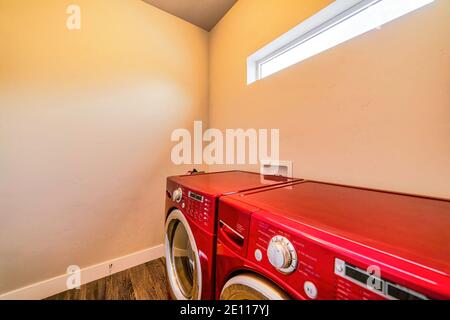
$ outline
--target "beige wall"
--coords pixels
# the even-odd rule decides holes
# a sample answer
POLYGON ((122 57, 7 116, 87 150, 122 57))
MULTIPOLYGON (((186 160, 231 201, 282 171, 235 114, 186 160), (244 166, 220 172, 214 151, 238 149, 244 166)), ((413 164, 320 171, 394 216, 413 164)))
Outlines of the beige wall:
MULTIPOLYGON (((437 0, 431 5, 388 24, 378 31, 371 32, 256 83, 246 86, 246 57, 333 1, 330 0, 299 1, 295 0, 240 0, 213 30, 210 37, 210 126, 221 128, 281 128, 281 159, 294 161, 294 174, 298 177, 450 198, 450 0, 437 0)), ((222 169, 217 165, 212 169, 222 169)))
POLYGON ((208 93, 208 34, 200 29, 137 0, 76 0, 82 10, 82 30, 69 32, 66 28, 66 7, 74 1, 56 0, 0 0, 0 293, 65 273, 67 266, 74 264, 84 267, 160 244, 163 239, 163 214, 165 179, 167 175, 184 172, 186 168, 174 167, 170 160, 170 134, 174 128, 190 126, 196 118, 206 120, 208 93))
POLYGON ((164 177, 187 170, 171 165, 169 135, 174 128, 191 126, 194 119, 210 120, 212 128, 281 128, 281 158, 294 161, 295 175, 300 177, 446 197, 450 197, 450 116, 449 41, 450 2, 443 0, 401 19, 252 85, 246 86, 246 57, 327 5, 332 0, 240 0, 210 34, 210 77, 208 81, 208 33, 137 0, 76 0, 82 9, 82 30, 69 32, 65 27, 67 0, 0 0, 0 293, 62 274, 70 263, 87 266, 162 243, 164 177), (211 87, 208 110, 208 83, 211 87))

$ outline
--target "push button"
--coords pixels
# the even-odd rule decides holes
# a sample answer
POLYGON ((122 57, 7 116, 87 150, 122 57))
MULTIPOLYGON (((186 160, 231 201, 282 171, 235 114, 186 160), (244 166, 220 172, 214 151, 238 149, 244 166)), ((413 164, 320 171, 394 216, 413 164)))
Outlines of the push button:
POLYGON ((306 281, 304 284, 304 290, 307 296, 312 299, 316 299, 318 294, 318 292, 317 287, 314 285, 315 284, 309 281, 306 281))
POLYGON ((259 262, 262 260, 263 256, 263 255, 260 249, 256 249, 254 255, 255 255, 255 259, 259 262))

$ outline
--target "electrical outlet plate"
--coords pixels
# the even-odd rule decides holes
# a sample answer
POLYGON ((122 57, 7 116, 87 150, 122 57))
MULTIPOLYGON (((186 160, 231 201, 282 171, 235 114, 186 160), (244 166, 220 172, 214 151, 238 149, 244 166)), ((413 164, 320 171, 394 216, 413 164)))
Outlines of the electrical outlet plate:
POLYGON ((273 175, 286 177, 291 178, 293 178, 293 163, 292 161, 270 160, 262 160, 261 162, 260 169, 260 173, 263 175, 273 175))

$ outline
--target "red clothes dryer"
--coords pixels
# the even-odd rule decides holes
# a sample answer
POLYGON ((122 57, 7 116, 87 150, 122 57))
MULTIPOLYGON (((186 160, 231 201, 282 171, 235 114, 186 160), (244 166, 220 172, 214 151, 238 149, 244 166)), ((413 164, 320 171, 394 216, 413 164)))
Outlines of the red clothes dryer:
POLYGON ((314 182, 301 182, 286 186, 260 191, 253 191, 221 198, 219 204, 216 281, 218 299, 324 299, 328 300, 337 299, 404 299, 408 300, 427 299, 450 299, 450 201, 420 197, 314 182))
POLYGON ((166 199, 165 241, 166 271, 171 294, 174 299, 214 299, 214 292, 215 262, 217 207, 218 199, 223 195, 228 195, 247 190, 260 189, 265 187, 283 184, 294 180, 275 176, 264 176, 254 173, 235 171, 215 173, 186 175, 167 178, 166 199))

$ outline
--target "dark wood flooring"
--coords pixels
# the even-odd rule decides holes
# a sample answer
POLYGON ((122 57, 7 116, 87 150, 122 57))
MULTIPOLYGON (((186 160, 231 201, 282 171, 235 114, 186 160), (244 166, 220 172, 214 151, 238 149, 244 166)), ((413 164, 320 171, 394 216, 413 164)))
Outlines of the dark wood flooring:
POLYGON ((63 292, 48 298, 45 300, 167 300, 169 297, 165 273, 165 259, 161 258, 142 265, 120 272, 82 286, 79 290, 75 289, 63 292))

